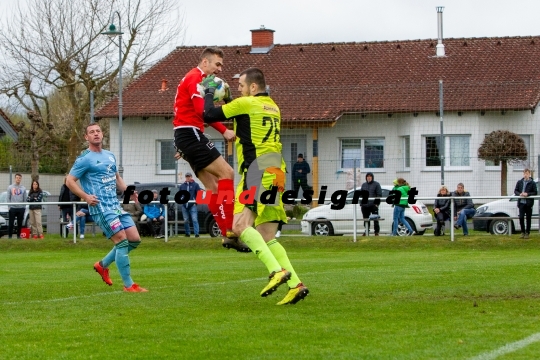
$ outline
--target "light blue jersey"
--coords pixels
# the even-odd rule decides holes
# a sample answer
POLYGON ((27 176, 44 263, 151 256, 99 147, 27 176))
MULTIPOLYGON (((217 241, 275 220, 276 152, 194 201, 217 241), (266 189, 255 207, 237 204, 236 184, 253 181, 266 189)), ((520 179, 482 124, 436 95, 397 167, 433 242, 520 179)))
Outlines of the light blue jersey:
POLYGON ((116 175, 117 171, 115 155, 112 152, 102 149, 101 152, 95 152, 88 150, 83 151, 81 155, 76 160, 69 174, 79 179, 82 189, 88 194, 95 195, 99 201, 98 205, 88 207, 91 215, 122 209, 116 195, 116 175))

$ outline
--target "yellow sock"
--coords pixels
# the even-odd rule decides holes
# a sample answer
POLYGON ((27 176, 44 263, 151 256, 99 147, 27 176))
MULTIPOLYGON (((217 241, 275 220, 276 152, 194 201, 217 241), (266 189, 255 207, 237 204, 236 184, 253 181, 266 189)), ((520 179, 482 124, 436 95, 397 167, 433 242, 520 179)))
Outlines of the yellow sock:
POLYGON ((267 243, 268 248, 269 248, 276 259, 279 263, 281 267, 287 270, 291 273, 291 277, 289 281, 287 281, 289 288, 293 288, 297 286, 301 282, 294 269, 291 264, 285 249, 276 239, 274 239, 267 243))
POLYGON ((264 263, 270 274, 274 271, 280 271, 281 267, 279 263, 274 256, 272 252, 268 247, 261 234, 257 230, 252 227, 245 229, 240 236, 240 239, 248 245, 252 252, 256 254, 260 260, 264 263))

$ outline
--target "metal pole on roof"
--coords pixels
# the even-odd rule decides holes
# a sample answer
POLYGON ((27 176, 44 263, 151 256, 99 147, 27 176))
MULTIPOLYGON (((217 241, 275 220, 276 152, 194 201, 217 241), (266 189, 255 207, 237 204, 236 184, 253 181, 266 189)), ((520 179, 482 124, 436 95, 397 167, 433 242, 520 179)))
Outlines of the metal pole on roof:
POLYGON ((440 110, 439 108, 440 116, 440 149, 439 151, 441 167, 441 185, 444 185, 444 176, 445 154, 445 141, 444 137, 443 114, 443 80, 439 80, 439 100, 440 110))

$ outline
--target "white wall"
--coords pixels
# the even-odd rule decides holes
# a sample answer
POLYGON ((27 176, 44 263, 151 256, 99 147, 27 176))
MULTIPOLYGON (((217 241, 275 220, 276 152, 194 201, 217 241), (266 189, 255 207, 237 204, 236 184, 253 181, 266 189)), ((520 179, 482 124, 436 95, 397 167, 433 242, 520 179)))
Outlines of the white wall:
MULTIPOLYGON (((186 172, 193 172, 188 163, 184 160, 178 161, 178 173, 175 175, 174 171, 163 173, 159 171, 157 162, 158 158, 156 140, 170 140, 172 146, 173 142, 174 132, 171 120, 166 120, 162 117, 143 120, 140 118, 131 118, 123 121, 122 131, 123 143, 123 157, 124 179, 128 185, 134 182, 146 183, 151 182, 174 182, 176 178, 179 182, 183 182, 186 172)), ((111 120, 110 125, 110 149, 115 155, 119 161, 118 120, 111 120)), ((212 139, 221 140, 223 139, 222 135, 213 128, 209 127, 204 130, 212 139)), ((202 186, 202 182, 195 178, 196 181, 202 186)))
MULTIPOLYGON (((420 114, 415 118, 412 114, 393 114, 391 118, 386 114, 367 116, 363 118, 359 115, 343 116, 332 128, 319 128, 319 185, 328 185, 328 192, 346 188, 347 175, 340 172, 340 138, 358 138, 381 137, 385 139, 385 169, 363 169, 362 180, 368 170, 374 172, 376 181, 389 186, 396 177, 404 177, 412 186, 416 186, 420 196, 432 196, 436 194, 441 184, 441 169, 433 170, 425 166, 424 134, 438 136, 440 132, 440 118, 433 113, 429 114, 420 114), (410 136, 410 170, 404 170, 402 136, 410 136)), ((540 129, 539 116, 528 111, 508 112, 503 115, 499 112, 489 112, 482 116, 479 112, 465 112, 460 116, 456 113, 444 113, 444 135, 470 135, 469 151, 470 165, 468 169, 453 169, 445 167, 445 183, 450 190, 454 190, 458 182, 463 182, 467 190, 473 195, 498 195, 500 187, 500 171, 486 169, 484 161, 477 159, 477 151, 485 135, 495 130, 505 129, 521 135, 529 134, 531 138, 530 156, 534 162, 529 166, 534 169, 538 169, 537 160, 540 149, 539 139, 536 135, 540 129)), ((516 181, 521 178, 522 171, 509 166, 508 177, 508 192, 512 193, 516 181)))
MULTIPOLYGON (((333 127, 321 127, 318 131, 319 144, 318 169, 319 186, 327 185, 329 194, 336 190, 345 189, 347 182, 347 174, 341 172, 341 157, 340 138, 358 138, 381 137, 385 139, 385 169, 365 169, 360 176, 364 180, 366 170, 374 172, 376 181, 389 186, 396 177, 403 177, 420 192, 419 196, 435 196, 441 184, 441 173, 439 169, 425 168, 424 135, 438 136, 440 132, 440 118, 434 113, 422 113, 415 117, 411 114, 394 114, 389 118, 387 114, 369 115, 363 118, 359 115, 348 115, 340 118, 333 127), (410 136, 410 169, 404 169, 402 140, 404 136, 410 136)), ((522 135, 528 133, 531 137, 531 168, 538 169, 537 158, 540 153, 539 133, 540 129, 539 115, 526 111, 510 111, 503 115, 499 112, 487 112, 484 116, 477 112, 465 112, 460 116, 454 112, 446 112, 444 118, 444 132, 446 136, 463 134, 470 135, 469 151, 470 165, 468 169, 452 169, 445 166, 445 183, 450 190, 454 190, 458 182, 463 182, 472 195, 486 196, 499 194, 500 184, 500 171, 486 168, 483 160, 477 160, 477 150, 483 140, 485 135, 495 130, 505 129, 522 135)), ((178 162, 178 174, 160 174, 157 170, 156 139, 173 139, 173 131, 171 121, 163 118, 154 118, 145 121, 141 119, 129 119, 123 121, 123 149, 124 177, 127 183, 137 182, 175 181, 175 176, 182 182, 186 172, 191 170, 188 164, 182 160, 178 162)), ((306 135, 307 149, 306 156, 314 173, 312 161, 312 128, 301 128, 293 129, 282 127, 282 135, 306 135)), ((111 119, 111 149, 118 158, 118 122, 111 119)), ((508 192, 512 193, 516 181, 521 178, 521 170, 515 170, 509 165, 508 180, 508 192)), ((222 139, 221 134, 209 127, 204 130, 214 139, 222 139)), ((537 171, 534 176, 539 177, 537 171)))

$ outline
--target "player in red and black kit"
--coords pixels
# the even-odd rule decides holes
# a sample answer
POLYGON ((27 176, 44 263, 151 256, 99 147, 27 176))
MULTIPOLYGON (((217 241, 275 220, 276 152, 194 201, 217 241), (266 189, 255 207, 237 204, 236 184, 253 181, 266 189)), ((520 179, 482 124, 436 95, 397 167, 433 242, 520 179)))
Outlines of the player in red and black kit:
MULTIPOLYGON (((204 185, 206 189, 212 192, 209 208, 226 239, 223 240, 223 247, 232 248, 242 252, 250 252, 249 247, 235 237, 232 228, 234 203, 234 170, 224 159, 211 141, 203 134, 204 128, 203 112, 204 108, 204 101, 200 93, 200 84, 205 77, 212 74, 218 74, 222 71, 223 59, 223 51, 218 48, 206 48, 201 55, 198 66, 187 73, 178 86, 175 98, 174 111, 175 116, 173 121, 175 146, 177 150, 176 158, 184 158, 204 185), (232 193, 233 197, 224 197, 221 204, 217 205, 218 193, 232 193)), ((235 135, 233 131, 228 129, 220 122, 209 124, 220 132, 227 141, 235 141, 235 135)))

